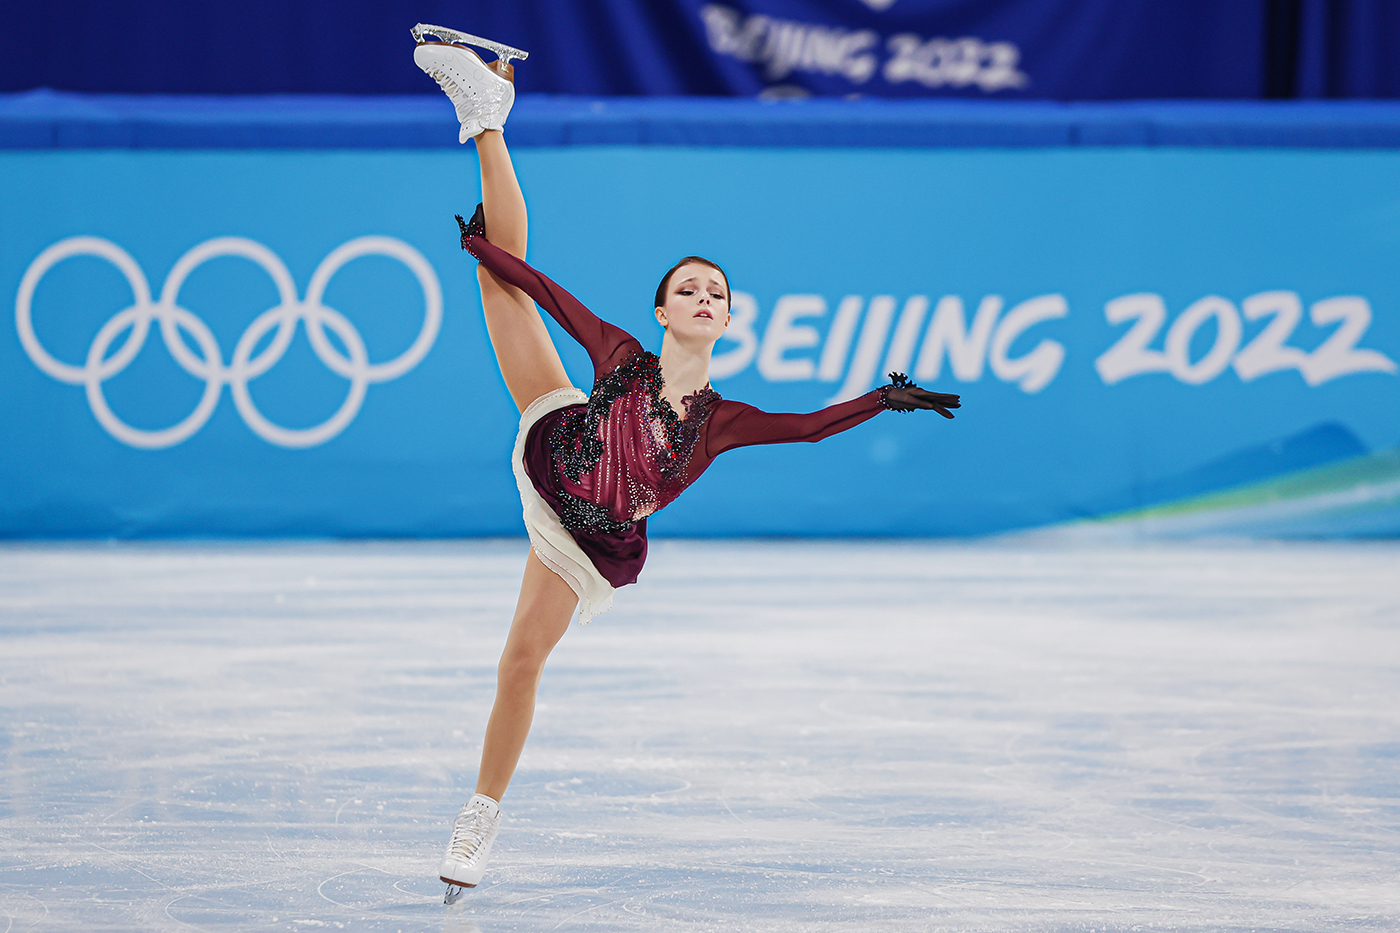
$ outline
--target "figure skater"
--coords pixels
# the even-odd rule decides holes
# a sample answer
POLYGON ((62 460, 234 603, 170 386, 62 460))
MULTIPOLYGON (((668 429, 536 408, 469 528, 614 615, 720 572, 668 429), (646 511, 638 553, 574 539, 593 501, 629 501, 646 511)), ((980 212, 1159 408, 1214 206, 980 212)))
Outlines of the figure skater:
POLYGON ((531 546, 514 615, 499 665, 496 697, 488 720, 475 795, 460 809, 440 871, 449 902, 480 881, 501 821, 500 801, 511 780, 531 725, 537 688, 547 658, 577 610, 580 623, 609 608, 615 588, 635 582, 647 554, 646 519, 676 498, 723 452, 748 445, 816 441, 858 425, 884 410, 932 409, 951 419, 959 396, 929 392, 892 373, 891 383, 858 398, 808 414, 772 414, 719 396, 707 381, 712 350, 729 323, 730 287, 724 271, 711 260, 688 255, 665 273, 655 293, 654 315, 664 330, 660 355, 648 352, 636 338, 592 314, 576 298, 526 263, 527 210, 501 130, 514 99, 512 58, 524 58, 523 52, 440 27, 417 27, 415 62, 449 94, 461 123, 460 142, 474 138, 480 164, 482 200, 469 224, 458 217, 462 246, 479 261, 477 272, 487 328, 507 389, 522 414, 512 460, 531 546), (591 394, 572 386, 535 304, 543 308, 587 351, 595 368, 591 394), (454 41, 491 49, 502 57, 489 65, 454 41), (427 32, 449 41, 422 41, 427 32))

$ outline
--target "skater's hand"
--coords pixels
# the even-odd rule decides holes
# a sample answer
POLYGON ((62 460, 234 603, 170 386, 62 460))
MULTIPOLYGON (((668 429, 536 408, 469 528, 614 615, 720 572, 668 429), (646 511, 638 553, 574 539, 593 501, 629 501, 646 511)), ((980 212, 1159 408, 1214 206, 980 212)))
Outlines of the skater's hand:
POLYGON ((934 392, 915 386, 909 386, 895 386, 889 389, 886 397, 890 407, 903 411, 916 410, 933 410, 949 420, 955 417, 950 410, 960 408, 960 395, 934 392))
POLYGON ((461 239, 461 249, 471 252, 471 240, 476 237, 485 237, 486 233, 483 203, 479 203, 470 221, 464 221, 460 214, 454 215, 459 226, 461 239))

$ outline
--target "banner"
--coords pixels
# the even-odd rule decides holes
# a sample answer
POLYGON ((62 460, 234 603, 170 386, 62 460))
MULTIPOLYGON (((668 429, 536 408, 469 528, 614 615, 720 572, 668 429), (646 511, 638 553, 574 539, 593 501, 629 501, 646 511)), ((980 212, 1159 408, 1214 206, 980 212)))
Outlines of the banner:
MULTIPOLYGON (((1284 96, 1304 98, 1400 98, 1400 66, 1395 50, 1400 47, 1400 10, 1389 0, 1298 0, 1290 6, 1296 32, 1292 82, 1284 96)), ((1274 0, 1282 9, 1289 7, 1274 0)))
POLYGON ((696 17, 704 24, 704 43, 729 93, 779 97, 874 95, 884 97, 1029 97, 1041 99, 1248 98, 1262 96, 1265 7, 1263 0, 1126 4, 1109 0, 1062 2, 1023 0, 993 4, 970 4, 949 0, 681 0, 689 20, 696 17))
POLYGON ((79 56, 64 42, 40 41, 53 31, 53 10, 42 4, 11 3, 0 9, 0 92, 45 87, 73 91, 167 94, 415 94, 436 90, 412 63, 409 30, 417 21, 436 24, 503 41, 531 53, 515 72, 519 92, 585 95, 829 96, 1019 98, 1062 100, 1130 100, 1152 98, 1258 98, 1264 94, 1267 0, 1175 0, 1171 3, 1117 0, 1001 0, 995 3, 937 0, 537 0, 467 5, 439 2, 250 2, 199 7, 167 0, 119 4, 74 0, 63 7, 64 18, 102 41, 85 45, 79 56))
MULTIPOLYGON (((1168 528, 1303 534, 1394 534, 1400 530, 1400 280, 1392 273, 1400 239, 1400 156, 1392 152, 1173 150, 906 150, 580 147, 515 152, 531 213, 530 260, 603 316, 660 347, 649 301, 661 273, 682 254, 706 255, 725 265, 735 290, 731 330, 717 348, 712 373, 719 393, 770 410, 810 410, 869 390, 894 370, 965 399, 957 420, 894 412, 819 444, 734 450, 652 523, 653 534, 976 534, 1127 513, 1168 528)), ((10 309, 0 337, 0 533, 9 536, 206 535, 471 535, 519 533, 519 506, 507 461, 518 416, 503 387, 481 318, 473 261, 459 249, 454 213, 469 213, 478 199, 475 158, 463 152, 0 152, 0 284, 10 309)), ((581 350, 553 329, 570 374, 586 390, 592 373, 581 350)))

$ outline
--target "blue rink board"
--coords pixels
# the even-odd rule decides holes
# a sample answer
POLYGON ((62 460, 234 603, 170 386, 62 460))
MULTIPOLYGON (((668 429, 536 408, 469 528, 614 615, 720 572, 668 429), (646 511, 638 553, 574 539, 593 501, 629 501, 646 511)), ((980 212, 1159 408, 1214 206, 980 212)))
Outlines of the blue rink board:
MULTIPOLYGON (((1303 522, 1304 534, 1397 534, 1400 477, 1387 453, 1400 444, 1400 277, 1400 154, 1385 151, 1075 148, 1017 150, 581 146, 519 148, 515 158, 532 210, 531 260, 603 315, 659 347, 647 303, 662 269, 689 252, 725 263, 736 291, 737 322, 715 357, 719 392, 773 410, 809 410, 876 384, 888 367, 922 372, 922 383, 965 396, 957 420, 890 413, 821 445, 733 451, 651 525, 654 534, 978 534, 1100 516, 1330 468, 1326 482, 1299 485, 1303 511, 1347 506, 1343 521, 1303 522)), ((0 152, 0 277, 11 312, 0 339, 0 534, 12 536, 268 535, 481 535, 520 532, 519 506, 507 464, 516 419, 486 340, 470 258, 459 252, 453 215, 477 203, 476 163, 469 148, 456 151, 92 151, 0 152), (325 283, 322 312, 301 307, 318 266, 344 244, 367 235, 442 287, 441 329, 392 370, 422 332, 425 288, 401 260, 380 254, 351 259, 325 283), (153 322, 138 353, 121 321, 145 320, 181 256, 215 238, 243 238, 205 248, 167 312, 183 337, 174 356, 153 322), (280 299, 270 274, 222 248, 286 266, 291 312, 329 321, 319 359, 302 321, 287 346, 267 349, 280 299), (148 282, 151 302, 138 306, 114 259, 148 282), (74 252, 38 276, 44 253, 74 252), (234 366, 241 338, 249 367, 234 366)), ((556 329, 569 371, 586 388, 587 358, 556 329)))
MULTIPOLYGON (((523 94, 510 113, 508 136, 513 148, 605 145, 650 146, 872 147, 1250 147, 1346 149, 1400 147, 1400 101, 1380 100, 1263 102, 1191 101, 1093 102, 835 99, 771 102, 734 98, 598 98, 523 94)), ((441 95, 368 96, 292 95, 237 96, 85 94, 39 90, 0 95, 0 149, 315 149, 456 148, 451 104, 441 95)))

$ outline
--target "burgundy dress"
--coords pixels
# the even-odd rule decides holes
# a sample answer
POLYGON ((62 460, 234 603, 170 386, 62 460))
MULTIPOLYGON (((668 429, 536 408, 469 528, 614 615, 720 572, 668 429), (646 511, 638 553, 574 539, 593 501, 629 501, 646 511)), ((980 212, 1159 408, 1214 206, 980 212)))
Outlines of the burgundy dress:
POLYGON ((571 405, 546 414, 528 431, 523 464, 533 485, 601 575, 615 587, 635 582, 646 558, 646 518, 671 502, 724 451, 751 445, 820 440, 868 420, 886 407, 886 386, 855 399, 808 414, 769 413, 722 397, 708 386, 682 400, 686 412, 681 418, 661 395, 663 384, 658 358, 627 332, 598 318, 568 292, 524 262, 477 236, 466 236, 462 244, 498 278, 524 291, 586 349, 595 368, 595 382, 587 404, 571 405))

